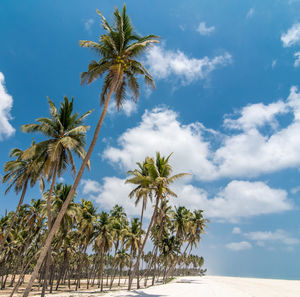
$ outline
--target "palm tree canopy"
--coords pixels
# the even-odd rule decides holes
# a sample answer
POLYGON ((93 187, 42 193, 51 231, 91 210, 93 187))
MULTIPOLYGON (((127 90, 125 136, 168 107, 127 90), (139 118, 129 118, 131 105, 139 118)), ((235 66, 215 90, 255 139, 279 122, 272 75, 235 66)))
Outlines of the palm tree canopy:
POLYGON ((119 111, 126 97, 126 92, 127 86, 131 92, 133 100, 137 102, 139 95, 139 84, 136 78, 138 74, 144 77, 146 83, 155 88, 155 85, 151 75, 146 69, 136 58, 142 54, 152 43, 158 43, 159 36, 149 35, 142 37, 135 33, 129 17, 126 11, 126 6, 124 5, 121 13, 116 7, 113 17, 113 25, 110 25, 98 9, 97 12, 101 18, 102 22, 102 26, 106 33, 101 35, 98 42, 84 40, 80 40, 79 46, 90 48, 96 52, 100 57, 99 61, 92 60, 88 67, 88 71, 81 74, 81 84, 85 83, 89 84, 106 73, 100 99, 101 104, 105 103, 105 98, 109 91, 114 91, 116 107, 119 111))
MULTIPOLYGON (((10 155, 11 158, 17 158, 14 160, 12 160, 5 163, 4 168, 5 175, 3 176, 2 181, 3 183, 8 182, 9 185, 6 190, 5 195, 13 186, 16 193, 18 193, 23 187, 27 181, 30 181, 30 186, 33 187, 38 179, 40 181, 40 185, 42 190, 44 189, 44 182, 40 175, 43 165, 43 163, 41 159, 33 155, 30 159, 25 159, 22 157, 24 152, 21 149, 15 148, 11 150, 10 155)), ((32 145, 35 145, 34 141, 32 145)))
POLYGON ((25 151, 22 156, 25 160, 34 156, 39 155, 46 161, 43 170, 44 175, 49 179, 53 176, 53 172, 55 169, 54 163, 58 162, 58 175, 60 175, 66 168, 68 164, 71 164, 72 170, 75 175, 76 169, 72 154, 73 151, 78 156, 83 159, 86 154, 84 149, 86 138, 86 133, 90 127, 83 124, 84 119, 93 111, 91 110, 80 116, 76 113, 73 113, 73 97, 71 101, 65 96, 64 100, 61 104, 59 110, 58 110, 53 102, 48 97, 48 101, 50 109, 50 118, 38 118, 34 124, 27 124, 22 126, 22 131, 27 133, 34 132, 38 132, 49 138, 46 140, 35 144, 25 151))

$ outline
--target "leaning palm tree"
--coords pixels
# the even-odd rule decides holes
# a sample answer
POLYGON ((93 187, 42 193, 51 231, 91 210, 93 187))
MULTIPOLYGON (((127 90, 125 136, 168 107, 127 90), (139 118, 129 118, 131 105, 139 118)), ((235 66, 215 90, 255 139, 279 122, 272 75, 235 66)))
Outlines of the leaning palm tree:
POLYGON ((63 206, 48 236, 46 241, 23 296, 27 297, 37 276, 44 259, 51 244, 53 238, 58 229, 63 216, 72 197, 76 190, 97 141, 98 137, 111 98, 114 94, 117 108, 120 109, 126 97, 126 93, 127 87, 133 94, 133 99, 137 101, 139 94, 139 85, 137 79, 137 75, 142 75, 145 79, 146 83, 155 86, 151 75, 145 68, 136 58, 142 54, 152 44, 158 42, 158 37, 154 35, 150 35, 142 37, 134 33, 134 30, 124 4, 124 6, 121 14, 117 8, 114 13, 114 25, 111 27, 107 21, 101 13, 97 11, 101 18, 103 27, 107 34, 101 34, 99 42, 85 41, 80 41, 80 46, 93 49, 101 58, 98 62, 93 61, 89 64, 88 71, 81 74, 82 83, 90 83, 106 74, 103 85, 100 99, 103 109, 95 130, 94 135, 89 148, 80 168, 68 197, 63 206))
POLYGON ((22 191, 20 199, 15 212, 5 233, 1 239, 0 244, 0 254, 2 251, 5 243, 13 226, 20 207, 22 204, 26 193, 28 182, 32 188, 34 186, 37 180, 40 180, 40 184, 43 190, 44 182, 40 175, 43 165, 43 161, 39 157, 35 155, 28 159, 22 159, 23 151, 15 147, 10 153, 10 157, 16 157, 16 159, 11 161, 6 162, 4 166, 4 170, 5 174, 2 179, 3 183, 8 182, 9 184, 8 188, 6 189, 5 194, 12 188, 14 188, 15 192, 18 193, 22 191))
POLYGON ((165 199, 169 196, 177 197, 176 193, 175 193, 170 189, 169 185, 178 179, 188 174, 185 173, 181 173, 171 176, 172 171, 172 167, 169 162, 171 154, 166 158, 161 156, 158 151, 155 159, 147 157, 146 161, 147 163, 146 165, 148 172, 148 176, 142 178, 140 177, 136 179, 134 178, 130 179, 132 184, 138 185, 143 182, 145 185, 147 184, 149 188, 153 193, 155 197, 155 204, 152 216, 144 239, 142 244, 139 250, 137 258, 132 274, 129 279, 128 290, 130 290, 132 282, 140 263, 140 259, 145 246, 147 240, 150 234, 151 229, 156 220, 158 211, 159 202, 165 199))
MULTIPOLYGON (((38 118, 34 124, 27 124, 22 126, 22 130, 27 133, 34 132, 41 133, 49 139, 35 144, 23 153, 24 158, 31 158, 40 152, 45 161, 43 169, 43 173, 51 183, 50 189, 48 192, 47 202, 48 230, 48 234, 50 231, 52 226, 51 205, 51 198, 54 188, 57 176, 61 176, 64 170, 66 170, 68 164, 71 164, 72 171, 75 176, 76 172, 76 169, 72 153, 73 151, 78 157, 83 159, 87 153, 84 150, 86 133, 90 126, 83 125, 84 120, 92 111, 87 112, 80 117, 77 113, 73 113, 73 97, 71 101, 66 96, 61 104, 59 110, 58 110, 53 102, 48 97, 48 101, 50 109, 50 118, 38 118)), ((42 296, 44 296, 50 267, 51 255, 51 251, 49 250, 45 273, 45 278, 42 296)))

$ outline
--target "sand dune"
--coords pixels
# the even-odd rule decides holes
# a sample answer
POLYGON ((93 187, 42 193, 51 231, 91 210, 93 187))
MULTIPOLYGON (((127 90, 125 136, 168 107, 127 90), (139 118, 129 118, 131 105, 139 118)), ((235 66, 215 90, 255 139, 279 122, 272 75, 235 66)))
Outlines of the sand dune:
MULTIPOLYGON (((206 276, 204 277, 185 277, 179 278, 165 285, 159 285, 139 290, 129 292, 127 291, 117 291, 104 294, 100 294, 95 292, 86 295, 81 293, 70 294, 59 294, 61 296, 85 297, 86 296, 93 297, 103 296, 110 297, 192 297, 196 296, 203 297, 300 297, 300 281, 265 279, 231 277, 211 276, 206 276)), ((46 295, 49 296, 56 296, 54 295, 46 295)))

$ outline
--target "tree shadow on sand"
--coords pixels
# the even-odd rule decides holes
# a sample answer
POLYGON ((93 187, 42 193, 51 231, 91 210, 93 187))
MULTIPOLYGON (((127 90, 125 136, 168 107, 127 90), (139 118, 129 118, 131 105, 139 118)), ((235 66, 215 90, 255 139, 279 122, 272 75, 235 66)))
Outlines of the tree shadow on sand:
POLYGON ((162 297, 167 295, 157 294, 148 294, 144 292, 140 291, 133 291, 128 295, 119 294, 121 295, 116 295, 113 297, 162 297))

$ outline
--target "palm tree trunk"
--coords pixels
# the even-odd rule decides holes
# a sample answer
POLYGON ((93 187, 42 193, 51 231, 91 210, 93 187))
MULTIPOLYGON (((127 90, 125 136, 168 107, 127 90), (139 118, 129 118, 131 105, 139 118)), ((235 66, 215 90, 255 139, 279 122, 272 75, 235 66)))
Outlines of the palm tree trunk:
POLYGON ((100 279, 101 285, 100 285, 101 287, 100 292, 103 292, 103 285, 104 277, 103 270, 104 266, 103 268, 104 264, 103 266, 104 260, 104 254, 105 253, 101 252, 100 268, 100 279))
POLYGON ((24 292, 23 297, 28 297, 34 282, 38 275, 39 270, 48 251, 50 247, 54 236, 58 230, 61 222, 70 202, 72 199, 78 186, 82 176, 84 172, 84 170, 87 165, 97 141, 101 127, 107 111, 109 102, 111 97, 113 93, 113 89, 110 90, 105 101, 102 113, 96 127, 92 141, 89 148, 76 177, 73 185, 59 213, 58 214, 51 230, 41 251, 39 258, 30 279, 26 288, 24 292))
POLYGON ((142 245, 140 249, 139 250, 137 259, 132 273, 130 277, 129 276, 128 290, 132 289, 131 288, 132 282, 135 275, 140 262, 140 259, 145 246, 147 240, 150 234, 150 232, 156 217, 158 207, 159 199, 160 198, 156 197, 156 201, 154 211, 146 234, 142 245))
MULTIPOLYGON (((47 211, 47 215, 48 219, 47 223, 48 229, 48 237, 51 230, 52 224, 51 204, 51 197, 54 189, 56 178, 57 173, 58 169, 58 162, 56 161, 55 163, 55 167, 52 180, 51 186, 48 194, 47 201, 47 207, 46 205, 47 211)), ((44 278, 44 282, 42 290, 41 297, 43 297, 45 296, 45 292, 47 288, 47 281, 48 281, 51 264, 51 245, 50 245, 47 256, 46 262, 46 266, 44 278)))
POLYGON ((24 184, 20 199, 15 212, 12 219, 8 229, 6 233, 2 238, 0 242, 0 255, 4 247, 6 241, 11 231, 16 219, 19 209, 22 204, 26 193, 28 182, 29 179, 27 179, 24 184))

